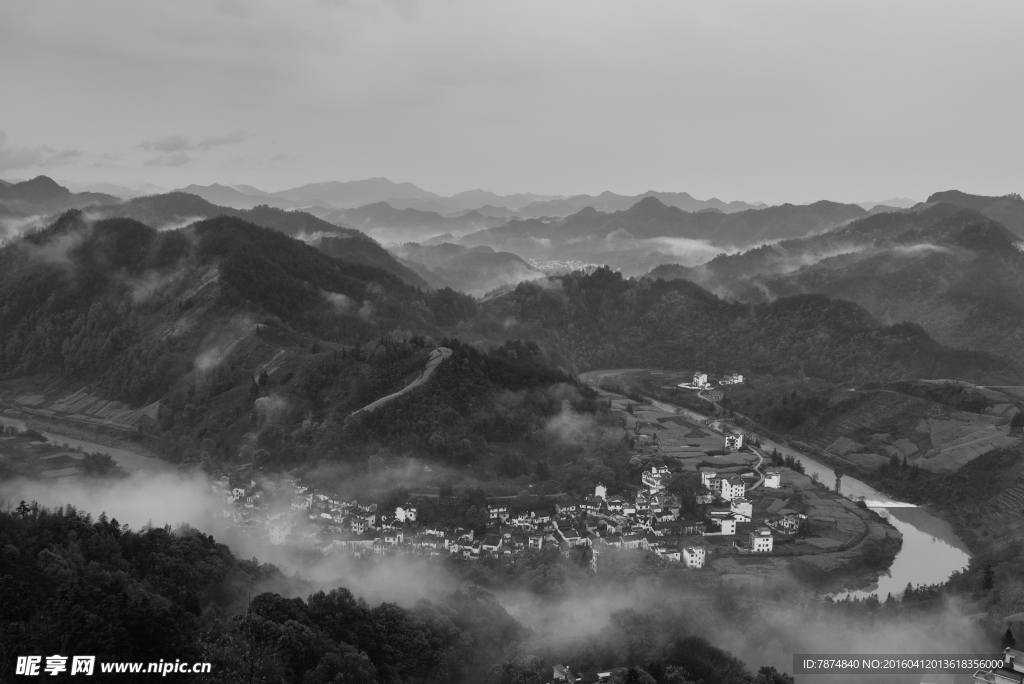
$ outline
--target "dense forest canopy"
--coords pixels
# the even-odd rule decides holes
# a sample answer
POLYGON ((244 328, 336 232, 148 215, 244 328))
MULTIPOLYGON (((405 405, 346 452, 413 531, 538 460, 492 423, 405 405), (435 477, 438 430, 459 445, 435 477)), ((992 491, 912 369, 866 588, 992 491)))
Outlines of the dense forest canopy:
POLYGON ((799 295, 756 305, 724 301, 688 280, 629 280, 605 268, 588 275, 574 274, 540 283, 522 283, 511 293, 488 304, 491 317, 516 320, 515 333, 540 338, 564 350, 580 370, 621 367, 714 368, 798 376, 807 375, 838 382, 891 381, 910 378, 959 377, 996 382, 1021 377, 1016 364, 990 354, 946 348, 932 340, 921 327, 911 324, 883 326, 857 304, 820 295, 799 295))
MULTIPOLYGON (((681 621, 625 610, 615 613, 608 628, 583 641, 571 642, 564 652, 536 640, 490 593, 469 582, 440 600, 421 599, 410 609, 386 602, 373 607, 343 588, 312 592, 300 577, 285 577, 275 566, 240 560, 211 537, 188 527, 131 529, 101 514, 97 519, 70 507, 50 510, 23 503, 14 510, 0 510, 0 546, 3 556, 0 590, 0 669, 5 680, 11 679, 18 654, 93 654, 99 663, 114 661, 145 662, 172 661, 211 662, 210 675, 170 674, 167 681, 396 684, 477 682, 542 684, 548 680, 551 662, 585 663, 585 667, 622 668, 618 680, 679 684, 690 682, 742 684, 752 680, 743 662, 690 632, 681 621)), ((793 680, 762 667, 755 684, 784 684, 793 680)), ((124 675, 102 674, 97 666, 95 681, 119 681, 124 675)))

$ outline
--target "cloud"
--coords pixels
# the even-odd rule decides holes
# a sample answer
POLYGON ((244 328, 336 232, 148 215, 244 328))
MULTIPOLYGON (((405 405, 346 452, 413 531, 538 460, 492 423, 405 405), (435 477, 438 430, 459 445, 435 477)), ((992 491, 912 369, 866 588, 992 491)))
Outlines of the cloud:
POLYGON ((171 135, 166 137, 143 141, 139 146, 143 149, 167 153, 181 152, 192 148, 191 144, 186 136, 178 135, 171 135))
POLYGON ((7 133, 0 131, 0 171, 61 166, 69 163, 81 157, 82 153, 76 149, 57 150, 46 145, 32 146, 24 146, 9 144, 7 133))
POLYGON ((239 131, 203 137, 198 143, 192 143, 188 137, 178 134, 174 134, 159 138, 151 139, 142 142, 138 146, 145 150, 167 153, 175 153, 199 150, 205 151, 220 146, 242 143, 248 137, 239 131))
POLYGON ((893 248, 894 253, 907 256, 916 255, 922 255, 932 253, 954 254, 953 250, 947 247, 928 243, 920 243, 909 245, 898 245, 893 248))
POLYGON ((195 146, 199 149, 205 150, 224 145, 237 144, 243 142, 246 136, 240 132, 233 132, 224 134, 205 137, 195 146))
POLYGON ((16 239, 23 233, 32 229, 44 226, 48 217, 44 215, 34 215, 25 217, 0 217, 0 247, 16 239))
POLYGON ((347 313, 351 311, 356 303, 350 298, 343 294, 321 290, 321 294, 326 301, 330 304, 340 313, 347 313))
POLYGON ((182 152, 177 152, 148 159, 143 163, 147 166, 168 166, 175 167, 184 165, 194 161, 195 158, 182 152))
POLYGON ((187 136, 175 134, 143 141, 138 147, 145 150, 162 153, 145 161, 145 166, 163 166, 174 167, 186 165, 196 160, 196 152, 205 152, 217 147, 242 143, 248 137, 240 131, 226 133, 204 137, 195 144, 187 136))

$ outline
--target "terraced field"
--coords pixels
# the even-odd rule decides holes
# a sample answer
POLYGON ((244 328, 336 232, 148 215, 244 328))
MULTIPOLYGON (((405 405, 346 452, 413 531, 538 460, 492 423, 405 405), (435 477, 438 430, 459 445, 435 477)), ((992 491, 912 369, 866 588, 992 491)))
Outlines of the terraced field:
POLYGON ((874 392, 870 400, 856 406, 804 439, 810 445, 841 457, 857 465, 872 469, 884 464, 892 454, 934 473, 955 472, 974 459, 995 449, 1013 445, 1018 439, 1010 436, 1008 426, 1010 410, 981 414, 950 410, 941 406, 893 392, 874 392))
POLYGON ((73 392, 47 396, 43 394, 23 394, 15 396, 11 403, 24 412, 41 416, 65 418, 81 423, 127 429, 131 429, 144 419, 156 420, 159 401, 136 410, 120 402, 103 399, 85 388, 73 392))
POLYGON ((996 504, 999 508, 1012 514, 1022 514, 1024 511, 1024 483, 1021 483, 1003 492, 997 500, 996 504))

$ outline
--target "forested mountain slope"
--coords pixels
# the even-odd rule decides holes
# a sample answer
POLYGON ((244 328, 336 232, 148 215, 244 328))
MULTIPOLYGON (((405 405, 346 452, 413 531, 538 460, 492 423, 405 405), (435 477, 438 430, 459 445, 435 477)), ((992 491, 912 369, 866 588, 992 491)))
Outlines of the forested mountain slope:
POLYGON ((309 240, 317 240, 325 238, 346 238, 343 249, 335 242, 331 255, 352 263, 375 266, 393 273, 409 284, 425 288, 428 284, 410 269, 402 265, 375 241, 359 231, 330 223, 305 212, 293 211, 262 205, 247 209, 235 209, 215 205, 198 196, 182 192, 174 192, 166 194, 141 197, 120 204, 97 207, 93 212, 105 218, 122 217, 131 218, 158 229, 181 227, 199 219, 221 216, 233 216, 254 224, 279 231, 289 236, 309 240))
POLYGON ((287 577, 273 566, 240 560, 214 538, 186 527, 173 533, 168 527, 133 531, 101 515, 97 520, 70 507, 54 511, 25 506, 18 511, 0 511, 0 542, 4 555, 4 575, 0 588, 0 679, 13 682, 16 656, 35 653, 91 654, 97 656, 94 681, 124 681, 124 674, 102 674, 100 662, 211 662, 210 675, 164 675, 167 681, 210 682, 272 681, 293 684, 344 682, 395 684, 402 682, 478 682, 493 665, 502 663, 505 646, 524 637, 524 630, 489 593, 470 585, 436 602, 424 599, 409 611, 389 602, 373 608, 344 588, 312 593, 300 577, 287 577), (308 592, 305 598, 286 598, 278 593, 308 592))
POLYGON ((801 295, 759 304, 730 303, 685 280, 629 280, 604 268, 587 276, 574 275, 550 279, 551 285, 522 283, 510 294, 487 302, 487 312, 498 320, 515 321, 514 334, 542 339, 565 350, 579 369, 626 367, 726 368, 781 375, 811 375, 829 380, 859 382, 910 378, 961 377, 998 382, 1021 378, 1019 365, 985 353, 955 350, 938 344, 918 326, 910 324, 883 326, 859 305, 818 295, 801 295))
POLYGON ((878 214, 822 235, 770 245, 736 255, 719 257, 699 267, 660 266, 650 273, 651 277, 686 278, 729 298, 755 302, 806 293, 818 293, 857 302, 883 323, 913 322, 922 326, 939 341, 947 345, 995 352, 1024 363, 1024 256, 1017 237, 1002 225, 978 212, 943 202, 903 213, 878 214))
POLYGON ((955 190, 935 193, 927 198, 926 203, 947 202, 961 207, 975 210, 1004 225, 1020 237, 1024 239, 1024 201, 1019 194, 1013 193, 1002 196, 988 196, 974 195, 955 190))
MULTIPOLYGON (((338 343, 366 342, 398 326, 424 331, 438 331, 438 316, 449 325, 463 314, 451 311, 451 302, 464 302, 456 293, 423 293, 387 271, 372 266, 342 262, 285 235, 228 216, 209 219, 178 230, 157 231, 131 219, 107 219, 93 223, 79 212, 69 212, 52 226, 0 250, 0 373, 8 377, 55 371, 72 377, 95 378, 112 398, 138 402, 160 395, 175 375, 191 367, 205 339, 230 329, 236 338, 259 321, 310 339, 326 338, 338 343)), ((472 311, 471 299, 461 305, 472 311)))

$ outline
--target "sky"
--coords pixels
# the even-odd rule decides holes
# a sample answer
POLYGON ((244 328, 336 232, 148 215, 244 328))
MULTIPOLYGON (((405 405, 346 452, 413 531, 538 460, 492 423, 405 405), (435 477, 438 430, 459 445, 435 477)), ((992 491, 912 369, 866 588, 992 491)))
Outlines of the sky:
POLYGON ((127 185, 250 184, 271 192, 311 182, 384 177, 445 195, 478 187, 503 194, 686 191, 701 199, 804 203, 821 199, 852 202, 904 197, 921 200, 933 192, 955 188, 989 196, 1024 191, 1024 40, 1024 4, 1016 0, 979 2, 747 1, 443 0, 175 0, 93 0, 82 2, 0 0, 0 179, 25 179, 41 174, 78 183, 106 181, 127 185))

